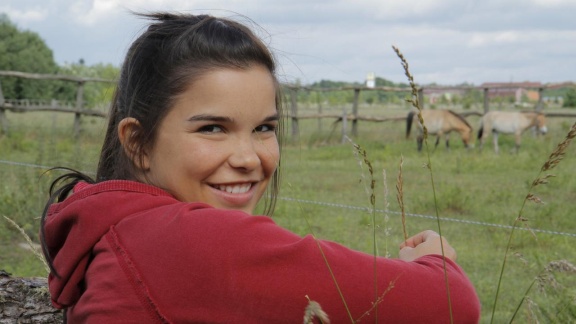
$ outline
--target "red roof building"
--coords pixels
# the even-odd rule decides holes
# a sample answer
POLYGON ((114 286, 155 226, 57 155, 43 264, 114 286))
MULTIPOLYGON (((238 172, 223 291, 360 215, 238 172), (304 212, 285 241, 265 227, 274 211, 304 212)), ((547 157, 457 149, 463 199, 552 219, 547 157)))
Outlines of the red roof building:
POLYGON ((511 97, 514 98, 514 102, 522 102, 522 98, 526 98, 530 101, 538 101, 539 94, 538 89, 544 86, 539 82, 529 82, 492 82, 484 83, 480 85, 481 88, 488 89, 488 98, 507 98, 511 97))

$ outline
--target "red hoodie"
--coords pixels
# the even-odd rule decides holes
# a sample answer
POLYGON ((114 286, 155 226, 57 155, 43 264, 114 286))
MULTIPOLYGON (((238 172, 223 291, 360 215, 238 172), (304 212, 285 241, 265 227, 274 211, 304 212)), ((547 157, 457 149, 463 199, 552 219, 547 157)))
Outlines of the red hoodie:
POLYGON ((309 298, 319 303, 333 323, 347 323, 360 319, 364 322, 374 322, 377 315, 380 323, 450 323, 450 309, 455 323, 478 323, 480 314, 480 304, 474 288, 465 274, 457 264, 446 258, 446 272, 450 289, 450 308, 447 297, 443 260, 439 255, 424 256, 413 262, 377 257, 353 250, 332 242, 316 240, 311 236, 301 237, 276 225, 270 217, 254 216, 238 211, 216 209, 201 203, 182 203, 159 188, 135 182, 115 180, 91 185, 80 183, 66 200, 50 207, 45 225, 47 246, 58 275, 49 275, 49 286, 54 306, 67 309, 70 323, 190 323, 194 322, 237 323, 301 323, 309 298), (376 268, 378 293, 381 298, 374 309, 375 294, 374 273, 376 268))

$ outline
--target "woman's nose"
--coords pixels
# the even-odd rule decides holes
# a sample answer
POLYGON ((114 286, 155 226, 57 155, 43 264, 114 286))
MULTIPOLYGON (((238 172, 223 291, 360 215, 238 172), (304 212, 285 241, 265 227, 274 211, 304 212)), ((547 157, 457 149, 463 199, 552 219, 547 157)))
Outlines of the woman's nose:
POLYGON ((229 158, 229 163, 233 168, 247 170, 245 171, 250 171, 256 168, 261 164, 260 159, 257 148, 259 144, 254 142, 254 139, 240 139, 234 143, 232 148, 232 152, 229 158))

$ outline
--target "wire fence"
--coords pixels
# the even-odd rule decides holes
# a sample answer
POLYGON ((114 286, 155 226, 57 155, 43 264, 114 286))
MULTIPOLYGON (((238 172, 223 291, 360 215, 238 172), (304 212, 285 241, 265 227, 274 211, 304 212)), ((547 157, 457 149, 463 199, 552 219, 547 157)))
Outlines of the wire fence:
MULTIPOLYGON (((334 203, 320 202, 295 198, 283 197, 279 197, 280 200, 291 201, 303 204, 311 204, 334 208, 347 209, 370 212, 373 210, 367 207, 354 206, 334 203)), ((453 218, 439 217, 441 221, 453 222, 471 225, 475 225, 505 229, 511 229, 515 227, 508 225, 491 223, 453 218)), ((562 232, 542 229, 521 227, 516 227, 517 230, 522 230, 540 233, 555 235, 567 236, 576 238, 576 233, 562 232)), ((431 215, 418 214, 412 213, 405 213, 406 216, 413 217, 436 220, 438 217, 431 215)), ((401 212, 388 210, 376 209, 375 211, 379 213, 397 214, 401 214, 401 212)))
MULTIPOLYGON (((281 196, 277 198, 280 200, 302 204, 309 204, 333 208, 335 208, 371 212, 372 208, 348 205, 328 202, 323 202, 303 199, 290 197, 283 197, 281 196)), ((459 223, 469 225, 489 227, 511 230, 515 227, 509 225, 492 223, 454 218, 440 217, 438 218, 442 221, 459 223)), ((516 227, 517 230, 523 230, 538 233, 571 237, 576 238, 576 233, 563 232, 543 229, 522 227, 516 227)), ((0 160, 0 164, 48 170, 54 167, 36 164, 21 162, 4 160, 0 160)), ((411 217, 436 220, 437 216, 429 215, 410 213, 405 213, 406 216, 411 217)), ((384 214, 386 213, 399 215, 402 212, 388 210, 376 209, 376 212, 384 214)), ((83 173, 90 174, 95 174, 91 171, 82 171, 83 173)))

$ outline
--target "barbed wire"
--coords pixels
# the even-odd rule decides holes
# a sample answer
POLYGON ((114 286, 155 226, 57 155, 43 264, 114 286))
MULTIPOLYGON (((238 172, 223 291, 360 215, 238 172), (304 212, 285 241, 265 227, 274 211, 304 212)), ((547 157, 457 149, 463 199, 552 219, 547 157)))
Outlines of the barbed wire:
MULTIPOLYGON (((35 164, 29 163, 10 161, 4 160, 0 160, 0 164, 4 164, 11 165, 27 167, 40 169, 47 170, 55 168, 52 166, 48 166, 35 164)), ((79 171, 86 174, 90 174, 95 175, 95 172, 91 171, 79 171)))
MULTIPOLYGON (((328 207, 362 211, 371 212, 372 208, 358 206, 346 205, 342 204, 309 200, 289 197, 280 197, 277 199, 305 204, 310 204, 328 207)), ((475 225, 505 229, 511 229, 514 227, 510 225, 499 224, 477 221, 443 217, 438 218, 443 221, 461 223, 471 225, 475 225)), ((533 228, 517 227, 515 229, 547 234, 567 236, 572 237, 576 237, 576 233, 571 233, 533 228)), ((54 167, 28 163, 3 160, 0 160, 0 164, 19 166, 26 167, 43 169, 47 170, 54 167)), ((428 219, 436 219, 436 216, 411 213, 405 213, 406 216, 428 219)), ((397 214, 401 214, 401 212, 388 210, 376 209, 375 211, 379 213, 397 214)), ((94 172, 86 171, 81 171, 88 174, 93 173, 94 172)))
MULTIPOLYGON (((354 206, 334 203, 320 202, 309 200, 286 197, 277 197, 281 200, 290 201, 307 204, 321 205, 321 206, 355 210, 370 212, 373 210, 367 207, 354 206)), ((506 229, 512 229, 514 226, 509 225, 489 223, 487 222, 475 221, 443 217, 438 218, 443 221, 454 222, 472 225, 476 225, 506 229)), ((542 229, 519 227, 515 229, 548 234, 568 236, 572 237, 576 237, 576 233, 572 233, 556 231, 542 229)), ((436 216, 411 213, 405 213, 406 216, 430 219, 436 219, 436 216)), ((401 214, 401 212, 388 210, 376 209, 375 211, 379 213, 397 214, 401 214)))

